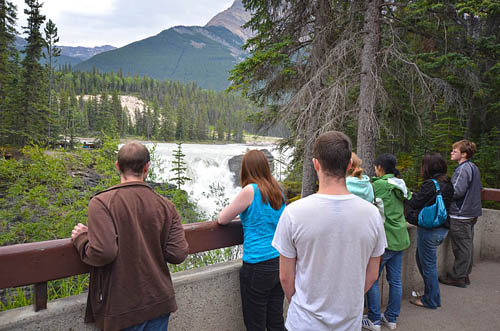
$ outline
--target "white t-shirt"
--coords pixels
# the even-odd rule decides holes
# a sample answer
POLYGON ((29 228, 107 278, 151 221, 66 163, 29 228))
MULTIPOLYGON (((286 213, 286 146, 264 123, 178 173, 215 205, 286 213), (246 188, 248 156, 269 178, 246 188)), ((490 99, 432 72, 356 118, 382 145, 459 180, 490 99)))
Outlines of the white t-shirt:
POLYGON ((366 270, 370 257, 382 256, 387 246, 383 222, 376 207, 355 195, 333 195, 315 194, 288 205, 280 218, 272 244, 283 256, 296 259, 295 292, 291 299, 287 315, 286 327, 289 331, 312 330, 360 330, 361 328, 366 270))

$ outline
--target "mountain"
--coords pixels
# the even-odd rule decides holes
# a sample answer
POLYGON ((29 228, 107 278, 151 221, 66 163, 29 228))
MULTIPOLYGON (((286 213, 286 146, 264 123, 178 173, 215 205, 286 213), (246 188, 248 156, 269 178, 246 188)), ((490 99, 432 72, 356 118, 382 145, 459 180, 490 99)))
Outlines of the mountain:
POLYGON ((204 27, 196 26, 176 26, 163 31, 156 35, 113 50, 101 53, 75 66, 75 70, 90 71, 95 67, 100 70, 107 72, 120 70, 133 75, 145 75, 153 78, 186 82, 194 81, 202 88, 222 90, 228 86, 229 71, 247 55, 241 47, 251 34, 240 26, 250 18, 240 1, 236 0, 230 8, 214 16, 204 27))
POLYGON ((211 19, 204 27, 213 26, 222 26, 244 39, 245 41, 250 38, 254 35, 251 30, 242 28, 243 25, 251 19, 251 13, 247 12, 244 7, 241 0, 238 0, 233 3, 231 7, 218 14, 211 19))
MULTIPOLYGON (((61 49, 61 54, 56 60, 56 66, 60 65, 69 64, 73 66, 100 53, 111 50, 117 48, 112 46, 108 45, 93 47, 85 47, 79 46, 75 47, 71 46, 61 46, 57 45, 57 47, 61 49)), ((15 42, 15 47, 20 51, 24 49, 27 43, 25 39, 17 36, 15 42)), ((25 56, 21 52, 21 57, 25 56)), ((45 62, 42 58, 43 64, 45 62)))
POLYGON ((77 47, 71 46, 58 46, 61 50, 62 55, 78 59, 82 60, 80 61, 86 60, 100 53, 111 50, 115 49, 116 47, 109 45, 105 45, 103 46, 89 47, 75 46, 77 47))

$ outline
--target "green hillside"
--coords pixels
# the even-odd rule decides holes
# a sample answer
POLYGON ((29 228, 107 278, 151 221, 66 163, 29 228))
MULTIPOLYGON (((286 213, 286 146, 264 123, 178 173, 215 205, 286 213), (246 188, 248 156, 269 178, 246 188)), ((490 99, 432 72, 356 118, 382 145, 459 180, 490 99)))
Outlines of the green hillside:
POLYGON ((200 27, 187 27, 179 26, 163 31, 155 36, 135 42, 121 48, 99 54, 75 66, 75 70, 90 71, 95 67, 101 71, 108 72, 118 72, 121 68, 124 73, 135 75, 145 75, 157 79, 186 82, 195 81, 200 87, 217 90, 224 90, 228 85, 228 73, 239 60, 242 54, 241 47, 243 40, 225 28, 220 26, 200 27))
MULTIPOLYGON (((60 56, 56 58, 56 62, 55 65, 56 67, 66 65, 64 64, 74 66, 82 61, 81 59, 64 55, 60 55, 60 56)), ((43 61, 42 59, 42 63, 45 63, 44 59, 43 61)))

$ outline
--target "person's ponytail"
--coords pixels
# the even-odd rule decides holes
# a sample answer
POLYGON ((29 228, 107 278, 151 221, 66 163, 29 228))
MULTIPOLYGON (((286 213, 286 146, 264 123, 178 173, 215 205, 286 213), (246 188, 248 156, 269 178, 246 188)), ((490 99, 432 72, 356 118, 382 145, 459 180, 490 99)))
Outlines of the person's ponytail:
POLYGON ((397 177, 401 177, 401 174, 397 168, 396 169, 397 161, 397 160, 395 156, 391 154, 387 153, 381 155, 375 160, 374 164, 377 166, 381 166, 384 170, 386 174, 393 174, 397 177))

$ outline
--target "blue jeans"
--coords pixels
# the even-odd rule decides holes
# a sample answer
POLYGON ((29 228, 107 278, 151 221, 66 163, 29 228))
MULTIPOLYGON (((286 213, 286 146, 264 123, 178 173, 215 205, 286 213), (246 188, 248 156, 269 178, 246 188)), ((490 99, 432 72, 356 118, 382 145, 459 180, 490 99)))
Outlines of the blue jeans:
MULTIPOLYGON (((394 251, 386 249, 383 255, 379 271, 379 278, 384 267, 386 267, 386 277, 389 284, 389 302, 384 313, 385 318, 390 322, 397 322, 400 311, 402 296, 402 261, 403 251, 394 251)), ((381 315, 380 308, 381 304, 380 291, 377 279, 373 285, 367 293, 368 318, 373 322, 379 322, 381 319, 381 315)))
POLYGON ((438 283, 437 260, 437 247, 441 244, 448 234, 448 229, 442 227, 431 229, 427 229, 419 227, 418 229, 416 260, 419 271, 423 278, 425 287, 424 294, 421 300, 424 305, 429 308, 435 309, 441 305, 439 283, 438 283))
POLYGON ((124 331, 166 331, 168 327, 169 317, 170 317, 170 313, 167 314, 159 317, 127 328, 121 330, 124 331))

